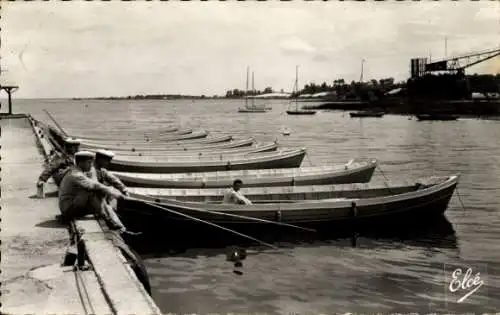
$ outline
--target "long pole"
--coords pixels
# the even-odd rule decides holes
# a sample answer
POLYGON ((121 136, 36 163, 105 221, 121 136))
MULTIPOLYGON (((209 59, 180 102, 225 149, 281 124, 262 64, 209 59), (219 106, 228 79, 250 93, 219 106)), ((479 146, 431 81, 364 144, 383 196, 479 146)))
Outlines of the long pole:
POLYGON ((54 123, 63 134, 67 137, 68 135, 64 130, 58 123, 50 113, 45 109, 43 109, 44 111, 54 123))
POLYGON ((447 36, 445 36, 445 58, 447 58, 447 36))
POLYGON ((365 59, 362 59, 361 62, 361 70, 360 79, 360 83, 364 82, 363 81, 363 77, 364 65, 365 59))

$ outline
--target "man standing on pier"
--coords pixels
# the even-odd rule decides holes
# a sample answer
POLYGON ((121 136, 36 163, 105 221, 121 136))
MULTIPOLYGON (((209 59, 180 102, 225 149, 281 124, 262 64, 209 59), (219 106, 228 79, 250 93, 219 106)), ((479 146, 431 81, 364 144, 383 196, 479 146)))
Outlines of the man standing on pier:
POLYGON ((79 150, 80 145, 80 141, 77 139, 69 138, 65 140, 65 146, 64 151, 57 155, 52 159, 39 177, 37 184, 38 188, 42 187, 47 181, 51 176, 53 178, 55 183, 59 186, 64 176, 70 167, 74 165, 74 157, 75 153, 79 150))
POLYGON ((114 211, 107 203, 105 199, 116 199, 125 197, 120 192, 108 186, 102 184, 87 175, 91 170, 94 158, 94 153, 86 151, 81 151, 75 154, 75 166, 71 167, 60 183, 59 192, 59 205, 63 218, 69 221, 73 219, 91 214, 96 214, 105 218, 112 228, 117 229, 121 232, 125 232, 126 230, 114 211))

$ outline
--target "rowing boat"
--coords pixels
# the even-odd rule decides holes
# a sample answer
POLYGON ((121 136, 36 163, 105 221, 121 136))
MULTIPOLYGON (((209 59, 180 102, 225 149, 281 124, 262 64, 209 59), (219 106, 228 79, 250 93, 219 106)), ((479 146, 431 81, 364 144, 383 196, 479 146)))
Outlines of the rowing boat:
MULTIPOLYGON (((95 140, 83 138, 79 138, 81 142, 89 145, 95 145, 99 146, 108 145, 134 145, 147 144, 151 142, 155 142, 152 144, 161 145, 172 142, 191 141, 195 142, 200 140, 200 139, 204 140, 208 135, 207 131, 202 130, 188 134, 182 135, 166 136, 159 139, 149 139, 136 140, 114 139, 105 139, 95 140)), ((216 138, 218 142, 218 140, 228 141, 231 140, 231 136, 224 135, 216 138)))
POLYGON ((234 138, 230 135, 221 135, 213 137, 191 138, 183 139, 179 137, 188 137, 192 135, 181 135, 181 136, 154 138, 134 139, 130 140, 118 138, 119 139, 96 139, 78 138, 82 141, 90 145, 117 145, 115 144, 124 145, 139 145, 158 146, 162 146, 166 144, 184 144, 207 143, 214 143, 227 142, 232 140, 234 138))
POLYGON ((419 121, 450 121, 457 120, 459 117, 459 115, 445 114, 417 114, 416 116, 419 121))
POLYGON ((202 172, 226 170, 261 169, 278 168, 291 168, 300 166, 306 154, 306 149, 301 149, 297 150, 292 150, 284 152, 249 155, 230 159, 211 159, 209 158, 197 160, 178 160, 163 162, 132 160, 121 160, 115 157, 107 168, 111 171, 138 172, 151 173, 169 173, 192 172, 202 172))
POLYGON ((150 139, 154 140, 159 139, 166 137, 184 135, 190 134, 194 131, 191 129, 180 129, 173 127, 171 129, 154 132, 145 132, 139 133, 135 130, 130 129, 119 131, 115 130, 99 131, 92 131, 92 133, 85 135, 76 135, 72 133, 74 138, 93 140, 99 141, 100 140, 133 140, 131 141, 138 140, 150 139))
POLYGON ((432 217, 442 215, 445 211, 458 183, 459 176, 446 176, 444 177, 430 177, 419 180, 388 183, 359 183, 328 186, 323 188, 316 186, 277 187, 267 188, 267 194, 260 194, 257 198, 250 195, 246 195, 254 203, 249 205, 224 204, 219 201, 211 202, 189 202, 141 195, 131 194, 132 199, 119 200, 118 209, 125 222, 137 230, 145 230, 166 229, 169 223, 177 227, 185 224, 197 226, 204 225, 170 210, 201 220, 224 226, 235 226, 242 227, 248 225, 266 226, 270 224, 248 220, 251 218, 299 225, 334 224, 341 226, 348 224, 358 224, 372 228, 385 228, 398 225, 403 221, 412 222, 417 218, 427 220, 432 217))
POLYGON ((195 156, 199 157, 204 156, 216 156, 231 154, 248 154, 266 152, 275 151, 278 149, 278 145, 275 141, 271 143, 263 144, 257 143, 256 145, 248 147, 236 148, 231 149, 231 148, 226 149, 209 151, 210 150, 190 151, 184 150, 156 151, 151 151, 147 149, 137 150, 133 152, 131 151, 119 151, 118 154, 120 156, 174 156, 178 158, 182 158, 184 156, 188 156, 192 157, 195 156))
POLYGON ((194 162, 225 161, 229 161, 241 159, 254 158, 264 156, 283 154, 297 150, 292 148, 282 148, 272 151, 274 152, 259 152, 255 153, 239 152, 230 152, 222 154, 194 154, 190 153, 178 154, 146 155, 139 156, 127 155, 118 155, 114 157, 114 160, 125 162, 135 162, 137 161, 151 163, 161 163, 176 162, 180 160, 184 162, 194 162))
POLYGON ((111 146, 145 147, 149 148, 154 147, 159 147, 181 145, 214 144, 228 142, 234 139, 231 135, 222 135, 217 137, 201 138, 189 139, 183 140, 181 139, 173 141, 160 139, 149 139, 129 141, 125 140, 115 140, 99 141, 83 139, 79 139, 87 146, 92 147, 92 146, 107 147, 111 146))
POLYGON ((91 145, 83 143, 81 145, 81 149, 109 149, 117 152, 122 151, 127 151, 131 152, 140 151, 154 152, 169 151, 208 151, 252 146, 256 141, 252 138, 248 138, 244 139, 240 139, 226 142, 206 143, 201 142, 195 143, 172 142, 161 145, 156 144, 154 145, 143 144, 133 145, 91 145))
POLYGON ((140 188, 130 188, 132 192, 137 194, 163 196, 170 196, 178 194, 170 190, 150 189, 154 188, 217 188, 230 187, 235 179, 241 179, 246 187, 302 186, 307 185, 320 185, 369 182, 377 164, 377 160, 354 159, 342 165, 273 169, 208 172, 200 173, 157 174, 113 172, 123 183, 130 187, 142 187, 140 188))
POLYGON ((350 117, 354 118, 358 118, 371 117, 380 118, 384 116, 385 114, 385 112, 379 111, 360 111, 356 112, 351 112, 349 113, 350 117))

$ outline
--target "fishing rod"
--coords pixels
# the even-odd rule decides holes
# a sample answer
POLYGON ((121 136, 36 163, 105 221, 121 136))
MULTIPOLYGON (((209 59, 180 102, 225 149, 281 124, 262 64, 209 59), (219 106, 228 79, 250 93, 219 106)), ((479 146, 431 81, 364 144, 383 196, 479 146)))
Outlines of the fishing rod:
POLYGON ((226 231, 240 236, 254 241, 258 243, 269 247, 276 250, 279 250, 279 248, 273 245, 244 234, 230 229, 216 224, 211 222, 199 219, 176 211, 162 206, 160 206, 154 203, 134 198, 128 197, 124 198, 127 199, 142 202, 147 204, 153 207, 167 211, 178 215, 184 217, 191 219, 191 220, 207 224, 221 229, 226 231))
MULTIPOLYGON (((272 221, 263 219, 240 215, 210 210, 206 210, 189 207, 184 208, 191 211, 195 211, 205 213, 214 214, 231 217, 244 219, 252 221, 267 223, 272 224, 294 228, 305 231, 317 233, 316 229, 307 228, 287 223, 272 221)), ((133 198, 134 200, 139 201, 145 202, 149 204, 151 203, 144 200, 133 198)))
POLYGON ((49 117, 54 123, 61 132, 67 137, 68 137, 68 135, 55 119, 46 109, 43 109, 43 110, 49 117))

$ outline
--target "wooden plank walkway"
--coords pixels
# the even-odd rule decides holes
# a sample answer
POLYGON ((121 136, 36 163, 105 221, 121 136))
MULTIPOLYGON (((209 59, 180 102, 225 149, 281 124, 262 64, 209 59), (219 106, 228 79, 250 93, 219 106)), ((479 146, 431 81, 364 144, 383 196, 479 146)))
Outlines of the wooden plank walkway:
MULTIPOLYGON (((1 142, 1 205, 2 227, 0 232, 2 257, 1 268, 2 293, 1 298, 2 305, 1 312, 11 314, 85 314, 86 309, 82 301, 84 297, 79 289, 85 287, 88 292, 100 293, 100 285, 97 278, 93 272, 82 272, 77 282, 71 269, 59 267, 69 243, 69 234, 66 226, 57 223, 55 217, 59 212, 54 192, 55 188, 51 183, 46 186, 50 196, 44 199, 35 199, 37 179, 42 170, 44 157, 40 154, 32 128, 26 118, 8 119, 2 117, 0 124, 2 133, 1 142)), ((96 314, 112 314, 111 310, 103 295, 93 293, 87 305, 91 304, 96 314)))
POLYGON ((87 219, 76 220, 75 224, 78 230, 83 232, 82 237, 91 263, 107 297, 107 298, 116 314, 161 314, 161 312, 137 278, 118 248, 114 246, 110 236, 106 235, 99 223, 89 215, 87 219))
POLYGON ((36 190, 36 182, 47 154, 52 148, 46 137, 42 137, 38 129, 29 118, 9 119, 2 117, 0 124, 2 134, 1 141, 1 180, 2 184, 1 199, 2 228, 0 232, 2 242, 1 299, 2 305, 0 311, 4 314, 158 314, 161 313, 136 277, 120 252, 106 236, 95 219, 78 221, 77 225, 87 231, 84 236, 91 262, 95 264, 93 269, 75 272, 71 267, 60 267, 69 242, 69 235, 67 227, 58 223, 54 217, 60 213, 57 204, 57 187, 49 182, 46 186, 47 197, 43 199, 35 198, 36 190))

